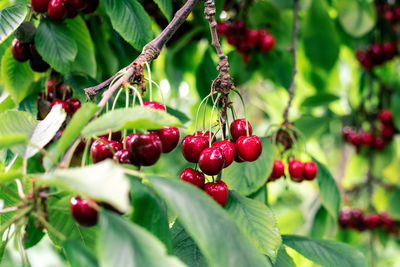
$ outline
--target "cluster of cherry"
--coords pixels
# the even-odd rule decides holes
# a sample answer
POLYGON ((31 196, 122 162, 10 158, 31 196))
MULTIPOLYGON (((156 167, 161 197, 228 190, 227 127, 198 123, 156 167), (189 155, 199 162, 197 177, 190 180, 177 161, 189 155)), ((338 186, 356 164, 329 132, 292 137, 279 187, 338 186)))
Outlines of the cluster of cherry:
POLYGON ((382 4, 377 1, 376 3, 377 5, 378 15, 386 21, 391 24, 392 28, 392 29, 395 33, 397 30, 397 22, 399 22, 400 20, 400 7, 399 7, 396 5, 394 5, 382 4))
POLYGON ((253 161, 258 159, 262 152, 262 143, 259 137, 252 134, 252 128, 249 122, 244 119, 235 119, 230 126, 230 132, 233 140, 222 140, 216 141, 215 135, 208 131, 204 133, 199 131, 192 135, 185 136, 181 145, 183 157, 189 162, 199 164, 199 167, 202 172, 196 170, 192 168, 186 168, 180 175, 180 179, 201 188, 223 207, 225 205, 228 197, 228 187, 223 181, 219 180, 215 182, 210 182, 205 184, 205 174, 212 176, 217 175, 225 168, 232 164, 235 159, 236 162, 253 161))
POLYGON ((82 12, 86 14, 94 12, 97 8, 99 4, 99 0, 31 0, 31 5, 34 11, 39 13, 43 13, 47 12, 49 17, 53 20, 58 21, 62 20, 66 18, 73 18, 77 16, 78 12, 82 12))
POLYGON ((371 213, 367 215, 360 210, 356 208, 352 209, 348 207, 343 207, 339 213, 338 222, 341 228, 346 229, 353 229, 359 231, 371 230, 372 231, 377 229, 382 226, 387 232, 393 235, 398 235, 399 231, 396 225, 396 221, 391 218, 387 212, 383 212, 379 214, 377 213, 371 213))
POLYGON ((263 52, 268 52, 272 50, 275 44, 275 38, 268 30, 264 29, 247 29, 246 24, 244 20, 237 20, 232 23, 227 21, 223 22, 218 22, 217 27, 217 31, 220 36, 226 36, 228 43, 236 47, 237 51, 245 56, 245 59, 249 60, 249 49, 253 48, 257 48, 263 52))
MULTIPOLYGON (((304 179, 309 181, 314 180, 317 174, 318 168, 316 163, 312 161, 306 162, 302 162, 296 159, 289 160, 288 168, 291 179, 295 182, 301 183, 304 179)), ((267 182, 271 182, 277 180, 284 175, 285 169, 284 163, 280 160, 275 160, 273 164, 273 169, 271 173, 267 182)))
POLYGON ((398 53, 398 46, 397 42, 387 42, 383 43, 374 43, 370 44, 367 50, 359 49, 356 50, 356 56, 358 60, 364 69, 370 70, 374 67, 382 64, 394 58, 398 53))
POLYGON ((342 132, 342 136, 344 140, 350 143, 358 149, 362 146, 369 148, 373 148, 377 150, 381 150, 384 149, 386 144, 392 140, 396 129, 395 129, 393 121, 393 116, 391 110, 381 110, 378 115, 378 119, 380 123, 379 132, 380 136, 375 136, 372 132, 368 131, 362 131, 359 133, 351 127, 347 126, 343 127, 342 132))

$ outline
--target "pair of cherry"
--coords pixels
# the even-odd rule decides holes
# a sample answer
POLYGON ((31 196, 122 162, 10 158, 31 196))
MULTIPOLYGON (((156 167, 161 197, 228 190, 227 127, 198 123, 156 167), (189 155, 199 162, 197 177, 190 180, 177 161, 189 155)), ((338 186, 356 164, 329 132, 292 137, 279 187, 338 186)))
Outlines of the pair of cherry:
MULTIPOLYGON (((311 161, 303 163, 296 159, 292 159, 294 160, 289 161, 289 173, 292 180, 296 182, 301 182, 304 180, 310 180, 308 181, 314 180, 317 174, 318 168, 315 162, 311 161)), ((268 180, 268 182, 274 181, 285 175, 284 174, 285 170, 285 166, 281 160, 275 160, 273 164, 273 169, 268 180)))
POLYGON ((375 43, 370 44, 367 50, 357 49, 356 56, 358 60, 364 69, 370 70, 375 66, 383 64, 383 63, 392 59, 398 54, 397 42, 386 42, 381 44, 375 43))
POLYGON ((34 11, 40 13, 44 13, 47 11, 49 17, 53 20, 58 21, 62 20, 66 18, 73 18, 77 16, 79 11, 87 14, 94 12, 97 8, 99 4, 99 0, 31 0, 31 5, 34 11))
POLYGON ((50 67, 43 59, 37 51, 33 42, 33 41, 27 43, 23 43, 17 39, 15 38, 12 43, 12 52, 14 59, 20 62, 25 62, 29 60, 30 64, 32 70, 38 72, 45 72, 50 67))

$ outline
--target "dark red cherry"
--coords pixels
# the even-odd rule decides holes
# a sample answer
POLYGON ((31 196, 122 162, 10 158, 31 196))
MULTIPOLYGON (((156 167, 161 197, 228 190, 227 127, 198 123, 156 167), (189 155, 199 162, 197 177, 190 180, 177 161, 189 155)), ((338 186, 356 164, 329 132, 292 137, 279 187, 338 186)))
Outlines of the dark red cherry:
POLYGON ((61 105, 64 110, 68 115, 71 111, 70 106, 67 101, 66 101, 59 99, 54 99, 51 104, 51 108, 56 105, 61 105))
POLYGON ((65 19, 67 15, 66 0, 50 0, 47 11, 49 16, 52 20, 59 21, 65 19))
POLYGON ((376 150, 383 150, 385 148, 385 144, 384 140, 380 137, 375 137, 374 139, 374 143, 373 145, 376 150))
POLYGON ((247 29, 246 33, 246 37, 245 39, 247 43, 247 46, 252 48, 257 46, 259 42, 260 34, 259 36, 259 31, 254 29, 247 29))
POLYGON ((253 136, 242 136, 237 140, 235 144, 235 148, 240 158, 245 161, 254 161, 258 159, 262 152, 262 143, 259 137, 255 135, 251 135, 253 136))
POLYGON ((368 53, 371 58, 373 63, 376 64, 381 64, 383 61, 384 57, 382 56, 383 54, 383 50, 381 45, 377 43, 373 43, 372 45, 371 43, 368 49, 368 53))
POLYGON ((161 129, 153 132, 157 134, 161 141, 162 145, 162 151, 163 153, 167 153, 173 150, 178 144, 179 143, 180 135, 178 128, 174 127, 165 127, 161 129))
POLYGON ((387 125, 392 125, 393 121, 393 116, 391 111, 389 110, 381 110, 378 116, 381 123, 387 125))
POLYGON ((129 144, 134 135, 136 135, 136 133, 131 133, 133 134, 129 134, 125 136, 126 137, 121 139, 121 142, 123 145, 125 141, 125 146, 128 147, 129 147, 129 144))
POLYGON ((352 216, 351 214, 351 210, 347 207, 340 209, 338 219, 339 224, 342 228, 346 228, 349 227, 351 220, 352 216))
POLYGON ((230 45, 235 46, 236 46, 237 42, 237 39, 235 35, 228 33, 227 37, 227 41, 230 45))
POLYGON ((229 192, 227 185, 221 180, 217 180, 217 181, 213 183, 213 182, 206 183, 203 188, 204 191, 209 195, 218 203, 223 207, 224 207, 227 201, 229 192))
POLYGON ((150 108, 158 110, 164 110, 164 111, 166 110, 164 105, 160 103, 152 101, 143 101, 143 105, 150 108))
POLYGON ((127 149, 122 149, 118 151, 114 154, 114 155, 113 159, 118 162, 122 164, 133 164, 131 160, 132 156, 129 150, 127 149))
POLYGON ((93 13, 98 8, 99 4, 99 0, 86 0, 86 6, 84 10, 82 11, 86 14, 93 13))
POLYGON ((79 11, 85 8, 86 6, 86 0, 67 0, 68 5, 75 9, 75 10, 79 11))
POLYGON ((262 30, 260 30, 259 33, 259 40, 258 44, 261 51, 264 52, 268 52, 272 50, 274 48, 275 44, 275 39, 273 35, 269 33, 262 30))
POLYGON ((364 69, 369 70, 371 70, 373 68, 373 64, 372 60, 370 56, 367 52, 360 49, 359 48, 356 52, 356 56, 358 60, 364 69))
POLYGON ((234 143, 227 140, 220 140, 211 145, 213 146, 211 147, 219 147, 222 151, 224 155, 225 161, 224 168, 228 167, 233 161, 235 157, 235 145, 234 143))
POLYGON ((56 91, 57 86, 59 82, 58 78, 52 78, 47 81, 46 85, 47 89, 46 87, 48 93, 50 93, 50 92, 54 94, 56 91))
POLYGON ((28 60, 30 57, 29 46, 26 44, 21 43, 21 42, 16 39, 14 39, 12 43, 12 52, 14 59, 20 62, 24 62, 28 60))
POLYGON ((364 221, 363 222, 366 228, 370 230, 374 230, 380 226, 381 224, 381 219, 379 215, 375 213, 372 213, 364 217, 364 221))
POLYGON ((122 147, 120 143, 115 141, 106 139, 107 138, 100 137, 99 139, 103 140, 104 142, 108 143, 108 146, 99 140, 95 140, 91 145, 90 149, 90 153, 92 158, 93 163, 95 163, 99 162, 108 158, 113 158, 113 154, 109 147, 109 145, 114 151, 115 153, 120 150, 122 149, 122 147))
POLYGON ((229 24, 226 22, 218 22, 217 25, 217 31, 218 35, 223 36, 224 36, 228 33, 229 29, 229 24))
POLYGON ((391 10, 386 10, 383 15, 384 19, 388 21, 389 22, 391 22, 395 20, 396 18, 396 17, 395 13, 391 10))
POLYGON ((318 168, 316 163, 312 161, 308 162, 305 162, 304 165, 304 173, 303 178, 306 180, 312 180, 316 178, 318 168))
MULTIPOLYGON (((71 198, 70 205, 70 210, 73 217, 77 222, 80 226, 88 227, 96 225, 96 224, 98 220, 98 213, 96 209, 92 206, 94 204, 89 201, 84 199, 82 199, 78 196, 76 196, 71 198)), ((95 201, 91 201, 94 202, 95 204, 95 201)))
POLYGON ((204 186, 205 182, 205 178, 204 174, 191 168, 187 168, 183 170, 179 177, 179 179, 189 183, 199 188, 201 188, 204 186))
MULTIPOLYGON (((197 131, 195 135, 199 136, 203 136, 207 138, 208 141, 210 137, 210 131, 207 131, 203 133, 202 131, 197 131)), ((212 139, 211 141, 212 143, 216 142, 216 138, 214 133, 212 133, 212 137, 211 135, 212 139)))
POLYGON ((364 219, 364 215, 362 211, 358 209, 352 209, 351 212, 351 217, 350 226, 355 229, 361 231, 365 230, 364 219))
POLYGON ((353 128, 349 126, 345 126, 344 128, 343 126, 342 132, 342 136, 344 140, 348 140, 349 135, 353 133, 354 133, 354 129, 353 128))
POLYGON ((242 38, 238 38, 236 45, 237 51, 242 54, 245 54, 249 52, 249 47, 245 38, 244 37, 242 38))
POLYGON ((294 160, 289 161, 289 172, 291 177, 293 181, 299 182, 303 180, 304 172, 304 164, 300 161, 296 159, 292 159, 294 160))
POLYGON ((391 140, 394 134, 394 130, 392 126, 388 125, 383 125, 380 130, 381 132, 381 134, 384 139, 391 140))
POLYGON ((50 1, 51 0, 31 0, 31 5, 34 11, 38 12, 39 13, 45 13, 47 11, 48 5, 50 1))
POLYGON ((236 119, 231 123, 230 128, 231 135, 234 142, 241 136, 247 136, 247 130, 246 132, 247 126, 249 129, 249 135, 252 135, 252 128, 250 122, 247 121, 247 124, 245 119, 236 119))
POLYGON ((34 44, 30 42, 29 47, 29 51, 31 56, 30 61, 30 65, 33 71, 34 70, 36 72, 44 72, 49 69, 50 66, 45 62, 41 56, 37 51, 34 44))
POLYGON ((391 218, 387 212, 382 212, 380 215, 380 219, 381 223, 385 228, 389 229, 395 226, 395 221, 391 218))
POLYGON ((76 17, 78 15, 78 11, 71 6, 67 3, 66 6, 67 13, 67 17, 71 19, 76 17))
POLYGON ((134 135, 129 144, 129 149, 132 155, 132 158, 134 162, 141 166, 150 166, 156 163, 160 157, 162 152, 162 144, 160 138, 154 133, 144 134, 146 133, 138 133, 134 135))
POLYGON ((209 141, 206 137, 202 136, 187 135, 182 141, 181 145, 182 153, 185 159, 190 162, 195 163, 197 163, 200 155, 203 150, 209 147, 209 141))
POLYGON ((389 60, 393 58, 397 52, 397 44, 392 42, 384 42, 382 46, 382 52, 384 57, 389 60))
POLYGON ((360 134, 360 142, 362 146, 369 147, 373 145, 374 143, 374 137, 372 133, 368 131, 362 131, 360 134))
POLYGON ((79 99, 73 98, 71 98, 66 101, 68 103, 70 107, 71 113, 75 113, 81 106, 81 103, 79 99))
POLYGON ((357 132, 353 131, 355 132, 350 133, 348 137, 348 142, 355 146, 356 147, 357 147, 361 144, 361 140, 360 136, 357 132))
POLYGON ((233 22, 231 29, 231 33, 238 35, 241 35, 245 33, 246 29, 246 24, 244 20, 237 20, 233 22))
POLYGON ((270 180, 274 180, 278 179, 284 175, 284 170, 285 168, 283 162, 280 160, 274 160, 272 172, 270 176, 272 179, 270 180))
POLYGON ((225 162, 225 160, 223 152, 219 147, 210 147, 205 149, 201 152, 201 153, 199 157, 199 166, 203 173, 204 173, 211 176, 219 174, 222 170, 224 166, 225 162))

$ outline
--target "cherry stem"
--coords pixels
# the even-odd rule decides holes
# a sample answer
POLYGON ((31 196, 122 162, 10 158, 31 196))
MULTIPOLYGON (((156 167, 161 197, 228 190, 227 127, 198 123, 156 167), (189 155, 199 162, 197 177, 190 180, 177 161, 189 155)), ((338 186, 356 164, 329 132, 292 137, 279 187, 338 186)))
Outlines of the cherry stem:
POLYGON ((166 108, 165 100, 163 94, 163 93, 160 86, 154 81, 151 80, 151 82, 148 78, 144 78, 154 84, 158 89, 161 97, 162 103, 166 108))
POLYGON ((137 93, 137 95, 140 103, 140 106, 143 106, 143 101, 141 95, 137 89, 138 88, 136 88, 133 86, 129 84, 127 84, 127 87, 131 89, 135 92, 135 97, 137 93))
POLYGON ((219 93, 217 97, 215 103, 214 101, 213 107, 211 112, 210 121, 210 125, 209 132, 210 130, 209 137, 209 147, 211 147, 212 143, 213 136, 212 131, 212 123, 214 110, 216 107, 216 103, 217 103, 219 99, 221 94, 219 93))
POLYGON ((151 102, 152 100, 152 85, 151 72, 150 67, 148 62, 146 62, 148 61, 144 62, 147 68, 148 74, 148 78, 149 76, 148 80, 150 81, 149 88, 150 92, 150 96, 149 98, 151 102))
POLYGON ((113 104, 111 110, 112 112, 115 108, 116 104, 119 97, 122 92, 122 90, 125 88, 121 87, 117 93, 113 102, 113 104))
POLYGON ((249 126, 246 113, 246 106, 243 98, 241 94, 235 89, 232 90, 239 96, 239 97, 241 101, 243 106, 243 110, 246 123, 246 135, 249 136, 249 126))
POLYGON ((86 165, 86 161, 88 154, 90 144, 92 139, 90 138, 88 139, 87 140, 87 141, 85 145, 84 150, 81 161, 81 167, 84 167, 86 165))
MULTIPOLYGON (((127 88, 125 88, 125 96, 126 100, 125 105, 125 109, 128 109, 129 107, 129 89, 127 88)), ((123 139, 124 141, 127 134, 127 129, 123 129, 123 137, 122 141, 123 139)), ((126 149, 126 145, 125 142, 126 144, 125 140, 123 143, 123 149, 126 149)))
POLYGON ((46 228, 54 234, 62 241, 66 240, 66 236, 60 232, 47 221, 44 217, 39 214, 35 212, 32 212, 32 216, 39 220, 46 228))
MULTIPOLYGON (((197 110, 195 122, 195 135, 197 135, 198 123, 198 119, 200 110, 202 105, 203 105, 204 101, 205 101, 213 94, 217 92, 212 92, 204 98, 199 105, 197 110)), ((205 106, 204 108, 206 108, 205 106)))

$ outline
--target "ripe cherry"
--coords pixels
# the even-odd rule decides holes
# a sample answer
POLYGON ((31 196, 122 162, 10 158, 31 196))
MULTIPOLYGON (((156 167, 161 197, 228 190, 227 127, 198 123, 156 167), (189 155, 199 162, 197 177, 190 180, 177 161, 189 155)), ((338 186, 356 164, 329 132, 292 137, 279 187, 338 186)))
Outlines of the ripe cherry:
POLYGON ((389 42, 385 42, 382 46, 382 52, 385 58, 388 59, 388 60, 393 58, 393 57, 397 52, 397 47, 396 43, 389 42))
POLYGON ((284 165, 282 161, 280 160, 274 160, 273 167, 271 175, 270 173, 269 181, 273 181, 280 178, 280 177, 284 175, 284 165))
POLYGON ((20 62, 24 62, 28 60, 30 57, 29 46, 26 44, 21 43, 21 42, 16 39, 14 39, 12 43, 12 52, 14 59, 20 62))
POLYGON ((143 101, 143 105, 150 108, 158 110, 164 110, 164 111, 166 110, 164 105, 160 103, 153 101, 143 101))
POLYGON ((252 135, 252 128, 250 122, 249 122, 244 119, 236 119, 231 123, 230 128, 231 135, 234 142, 241 136, 247 136, 247 126, 249 129, 249 135, 252 135))
POLYGON ((371 58, 369 54, 366 52, 360 49, 359 48, 356 52, 356 56, 358 60, 364 69, 369 70, 373 68, 373 63, 371 58))
POLYGON ((185 159, 190 162, 195 163, 197 163, 199 159, 201 152, 209 146, 209 141, 206 137, 202 136, 187 135, 182 141, 181 145, 182 153, 185 159))
POLYGON ((81 106, 81 103, 79 99, 73 98, 71 98, 66 101, 68 104, 70 108, 71 113, 75 113, 81 106))
POLYGON ((345 126, 344 128, 343 126, 342 132, 342 136, 344 140, 348 140, 349 135, 354 132, 353 128, 349 127, 350 126, 345 126))
POLYGON ((381 225, 381 219, 379 215, 375 213, 372 213, 363 218, 365 219, 363 221, 363 222, 366 228, 371 230, 375 230, 377 228, 381 225))
POLYGON ((99 162, 108 158, 113 158, 113 154, 109 147, 109 145, 114 151, 115 153, 120 150, 122 149, 122 147, 120 143, 112 140, 107 140, 106 138, 100 137, 99 139, 103 140, 104 142, 108 143, 108 146, 99 140, 95 140, 91 145, 90 149, 90 153, 92 158, 93 163, 95 163, 99 162))
POLYGON ((245 161, 254 161, 258 159, 262 152, 262 143, 259 137, 255 135, 251 135, 253 136, 242 136, 237 140, 235 144, 235 148, 237 151, 240 158, 245 161))
POLYGON ((392 138, 394 134, 394 130, 392 126, 388 125, 383 125, 380 130, 381 132, 381 134, 383 138, 388 140, 392 139, 392 138))
POLYGON ((217 31, 218 35, 223 36, 224 36, 228 33, 229 29, 229 26, 227 22, 218 22, 217 25, 217 31))
POLYGON ((50 66, 45 62, 41 56, 37 51, 34 44, 33 43, 29 44, 29 51, 31 56, 30 63, 31 69, 37 72, 43 72, 47 70, 50 66))
POLYGON ((225 162, 225 160, 223 152, 219 147, 210 147, 205 149, 201 152, 201 153, 199 157, 199 166, 203 173, 204 173, 211 176, 219 174, 222 170, 224 166, 225 162))
POLYGON ((373 145, 374 143, 374 137, 372 133, 368 131, 362 131, 360 134, 360 142, 362 146, 369 147, 373 145))
POLYGON ((254 29, 247 29, 246 34, 246 38, 245 38, 247 45, 247 46, 252 48, 257 46, 259 42, 260 34, 259 36, 259 31, 254 29))
MULTIPOLYGON (((210 138, 210 131, 207 131, 203 133, 202 131, 197 131, 195 135, 199 136, 203 136, 207 138, 208 141, 210 138)), ((211 141, 212 143, 216 142, 216 138, 214 133, 211 134, 212 139, 211 141)))
POLYGON ((348 137, 348 142, 349 142, 356 147, 358 147, 360 145, 361 141, 360 135, 358 133, 354 131, 355 132, 350 133, 348 137))
POLYGON ((138 133, 134 135, 129 144, 129 149, 132 155, 132 158, 134 162, 141 166, 150 166, 156 163, 160 157, 162 150, 162 144, 160 138, 154 133, 144 134, 146 133, 138 133))
POLYGON ((39 13, 44 13, 46 12, 48 7, 48 2, 49 4, 50 0, 31 0, 31 5, 34 11, 38 12, 39 13))
POLYGON ((395 225, 395 221, 391 218, 387 212, 382 212, 380 215, 380 219, 381 223, 385 228, 389 229, 394 227, 395 225))
POLYGON ((244 20, 237 20, 233 22, 231 29, 231 33, 239 35, 244 34, 246 30, 246 24, 244 20))
POLYGON ((90 201, 83 199, 82 200, 79 196, 75 196, 71 198, 70 203, 70 210, 73 217, 77 222, 79 225, 83 226, 88 227, 96 225, 96 224, 98 220, 98 213, 96 209, 91 205, 93 205, 90 201))
POLYGON ((381 110, 379 113, 378 117, 382 124, 389 125, 391 125, 393 121, 393 116, 391 111, 389 110, 381 110))
POLYGON ((52 20, 59 21, 65 19, 67 15, 66 0, 50 0, 47 11, 49 16, 52 20))
POLYGON ((163 153, 167 153, 171 151, 177 146, 179 142, 180 136, 178 128, 174 127, 165 127, 159 130, 153 131, 156 135, 157 134, 161 141, 162 145, 162 151, 163 153))
POLYGON ((385 148, 385 144, 384 140, 380 137, 375 137, 374 142, 374 144, 373 145, 376 150, 383 150, 385 148))
POLYGON ((213 183, 213 182, 206 183, 203 188, 204 191, 209 195, 218 203, 223 207, 224 207, 227 201, 229 192, 227 185, 221 180, 217 180, 217 181, 213 183))
POLYGON ((92 13, 98 8, 99 4, 99 0, 86 0, 86 6, 84 10, 82 11, 86 14, 92 13))
POLYGON ((74 9, 78 11, 79 11, 85 8, 86 6, 86 0, 67 0, 68 5, 72 7, 74 9))
POLYGON ((179 179, 189 183, 193 185, 199 187, 197 188, 201 188, 204 186, 205 182, 205 178, 204 174, 198 171, 191 168, 187 168, 183 170, 179 177, 179 179))
POLYGON ((129 150, 127 149, 122 149, 118 151, 114 154, 114 155, 113 159, 118 162, 122 164, 133 164, 131 160, 132 158, 132 156, 129 150))
POLYGON ((265 34, 262 30, 259 34, 260 34, 259 41, 258 45, 259 45, 261 51, 265 52, 269 52, 270 51, 274 48, 275 44, 275 40, 274 36, 268 33, 265 34))
POLYGON ((365 229, 364 220, 364 215, 362 211, 358 209, 352 209, 351 212, 351 217, 350 226, 353 228, 361 231, 365 229))
POLYGON ((383 54, 382 47, 380 44, 374 43, 370 45, 368 49, 368 53, 370 56, 374 64, 379 64, 383 62, 383 54))
POLYGON ((312 180, 316 178, 318 168, 316 163, 312 161, 308 162, 305 162, 304 165, 304 174, 303 176, 305 180, 312 180))
POLYGON ((125 141, 125 146, 128 147, 129 147, 130 142, 134 135, 135 137, 136 133, 131 133, 133 134, 129 134, 124 137, 126 138, 121 139, 121 143, 124 144, 125 141))
POLYGON ((340 209, 340 210, 338 218, 339 225, 343 228, 347 228, 349 225, 351 221, 352 216, 351 214, 351 210, 348 208, 347 207, 340 209))
POLYGON ((224 168, 228 167, 233 161, 235 157, 235 145, 234 143, 227 140, 220 140, 211 145, 213 146, 211 147, 219 147, 222 151, 224 155, 225 161, 224 168))
POLYGON ((299 182, 302 181, 304 173, 304 164, 300 161, 296 159, 294 159, 289 162, 289 172, 291 177, 293 181, 299 182))
POLYGON ((230 33, 228 33, 227 37, 227 41, 230 45, 235 46, 236 46, 237 42, 237 40, 236 36, 230 33))
POLYGON ((70 105, 66 101, 59 99, 54 99, 51 104, 51 108, 53 108, 53 106, 57 105, 61 105, 65 112, 68 114, 71 112, 70 105))

